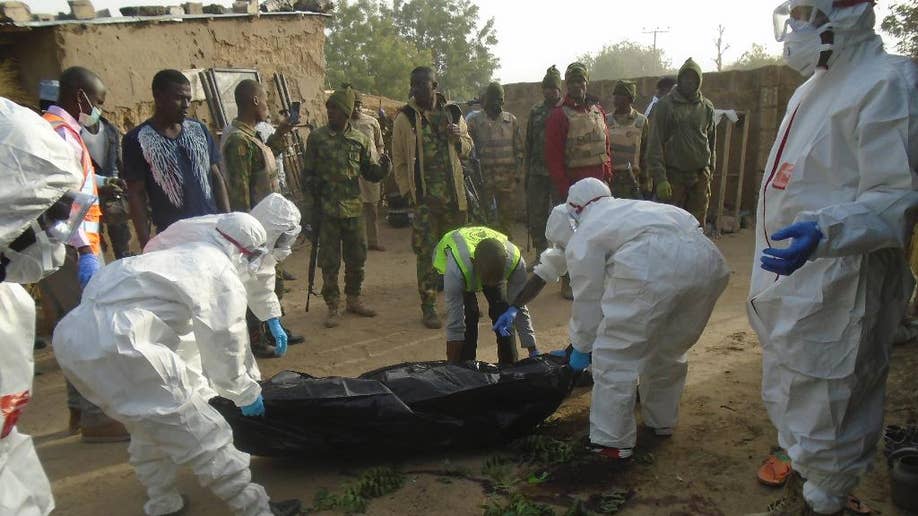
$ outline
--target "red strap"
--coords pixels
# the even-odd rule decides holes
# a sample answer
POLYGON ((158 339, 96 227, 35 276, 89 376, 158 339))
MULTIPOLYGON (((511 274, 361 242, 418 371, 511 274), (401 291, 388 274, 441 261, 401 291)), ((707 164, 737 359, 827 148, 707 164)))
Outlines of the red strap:
POLYGON ((6 438, 15 426, 20 416, 23 409, 30 401, 30 392, 27 390, 21 392, 0 397, 0 413, 4 418, 2 429, 0 432, 0 438, 6 438))
POLYGON ((608 196, 604 195, 600 195, 590 200, 582 206, 574 204, 569 202, 569 205, 575 209, 575 213, 579 214, 589 205, 594 202, 608 196))
POLYGON ((251 256, 255 254, 253 251, 247 249, 239 243, 234 239, 218 229, 215 230, 232 244, 235 245, 244 256, 251 256))

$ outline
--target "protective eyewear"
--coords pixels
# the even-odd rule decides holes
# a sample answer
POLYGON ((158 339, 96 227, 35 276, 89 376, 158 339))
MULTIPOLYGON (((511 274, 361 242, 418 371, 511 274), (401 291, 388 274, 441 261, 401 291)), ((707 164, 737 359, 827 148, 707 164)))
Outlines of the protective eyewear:
POLYGON ((788 0, 777 7, 773 13, 773 27, 776 41, 782 42, 792 33, 814 32, 828 22, 828 16, 810 0, 788 0))
POLYGON ((301 227, 298 225, 293 229, 285 232, 280 235, 277 239, 274 246, 275 249, 291 249, 297 237, 301 231, 301 227))
POLYGON ((85 217, 87 212, 96 201, 96 197, 80 192, 72 191, 65 194, 35 220, 33 220, 28 228, 9 245, 15 251, 22 251, 40 240, 54 244, 67 243, 85 217))

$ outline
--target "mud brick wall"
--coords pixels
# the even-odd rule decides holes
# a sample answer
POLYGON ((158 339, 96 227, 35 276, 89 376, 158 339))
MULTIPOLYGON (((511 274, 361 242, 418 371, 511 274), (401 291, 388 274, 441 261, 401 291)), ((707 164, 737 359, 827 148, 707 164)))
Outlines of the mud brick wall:
MULTIPOLYGON (((754 213, 755 203, 765 164, 789 99, 795 89, 804 79, 790 68, 779 66, 769 66, 749 71, 734 71, 704 74, 702 92, 719 109, 731 109, 748 112, 750 125, 742 199, 739 200, 741 209, 754 213)), ((541 83, 505 84, 505 109, 518 117, 522 126, 526 127, 529 111, 533 105, 542 101, 541 83)), ((635 108, 643 112, 653 95, 658 77, 633 78, 637 85, 638 96, 635 102, 635 108)), ((602 104, 608 111, 612 111, 612 92, 616 81, 596 81, 589 84, 589 92, 599 98, 602 104)), ((739 166, 742 124, 738 124, 734 129, 728 174, 737 174, 739 166)), ((736 178, 728 178, 725 206, 736 207, 736 178)), ((716 207, 718 178, 715 174, 711 207, 716 207)), ((718 150, 718 175, 723 169, 722 146, 718 150)), ((722 121, 718 132, 719 142, 723 140, 724 125, 722 121)), ((519 205, 523 213, 525 204, 520 195, 519 205)))
MULTIPOLYGON (((302 101, 302 120, 323 123, 325 119, 323 86, 325 75, 324 41, 325 16, 292 14, 288 16, 275 16, 183 19, 179 21, 161 21, 96 24, 66 24, 0 33, 0 58, 13 58, 19 65, 19 74, 24 90, 37 96, 39 80, 56 78, 62 70, 75 65, 87 67, 100 75, 109 90, 104 108, 106 116, 126 132, 153 114, 151 82, 156 71, 167 68, 186 70, 212 68, 234 68, 257 69, 268 89, 269 99, 275 112, 280 109, 272 78, 275 71, 286 74, 291 99, 302 101)), ((189 114, 213 125, 210 111, 205 101, 194 101, 189 114)))

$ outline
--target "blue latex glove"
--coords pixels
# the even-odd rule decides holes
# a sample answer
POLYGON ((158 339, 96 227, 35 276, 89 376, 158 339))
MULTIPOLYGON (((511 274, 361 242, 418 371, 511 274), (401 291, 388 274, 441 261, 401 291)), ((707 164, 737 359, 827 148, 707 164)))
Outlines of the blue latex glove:
POLYGON ((245 406, 241 407, 242 414, 247 417, 264 416, 265 412, 264 400, 260 393, 255 402, 245 406))
POLYGON ((510 306, 497 320, 493 326, 493 330, 502 336, 507 337, 511 336, 512 326, 515 319, 519 312, 518 308, 514 306, 510 306))
POLYGON ((529 352, 528 354, 529 358, 531 358, 536 357, 540 355, 540 353, 536 347, 531 347, 533 348, 529 348, 529 352))
POLYGON ((590 365, 591 361, 591 353, 583 353, 578 351, 574 348, 571 353, 568 364, 574 371, 582 371, 590 365))
POLYGON ((101 265, 97 257, 92 253, 87 253, 79 255, 78 266, 78 277, 81 288, 85 288, 88 283, 95 272, 100 269, 101 265))
POLYGON ((761 266, 764 270, 781 275, 789 275, 804 265, 815 250, 823 236, 816 222, 799 222, 786 227, 778 231, 771 236, 771 240, 778 241, 794 238, 788 247, 782 249, 776 248, 766 248, 761 257, 761 266))
POLYGON ((288 336, 282 327, 278 318, 272 318, 266 321, 266 323, 275 341, 275 355, 279 357, 284 355, 286 352, 288 344, 288 336))

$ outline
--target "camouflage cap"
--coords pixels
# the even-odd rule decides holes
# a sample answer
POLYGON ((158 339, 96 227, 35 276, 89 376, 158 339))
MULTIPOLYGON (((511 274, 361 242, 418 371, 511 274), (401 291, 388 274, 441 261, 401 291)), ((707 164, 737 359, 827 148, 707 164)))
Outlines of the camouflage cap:
POLYGON ((562 80, 560 71, 555 67, 557 66, 553 65, 547 69, 546 74, 542 80, 542 88, 550 88, 561 89, 561 84, 562 80))
POLYGON ((633 81, 623 80, 619 80, 614 87, 613 91, 613 95, 617 95, 626 96, 630 97, 633 102, 636 96, 636 85, 633 81))
POLYGON ((586 81, 590 80, 589 79, 589 73, 587 67, 584 63, 580 62, 574 62, 569 65, 566 70, 565 75, 565 80, 568 81, 574 78, 581 78, 586 81))
POLYGON ((344 84, 341 88, 335 91, 327 100, 326 105, 330 104, 340 109, 345 113, 349 115, 353 112, 355 100, 355 95, 354 91, 349 84, 344 84))

